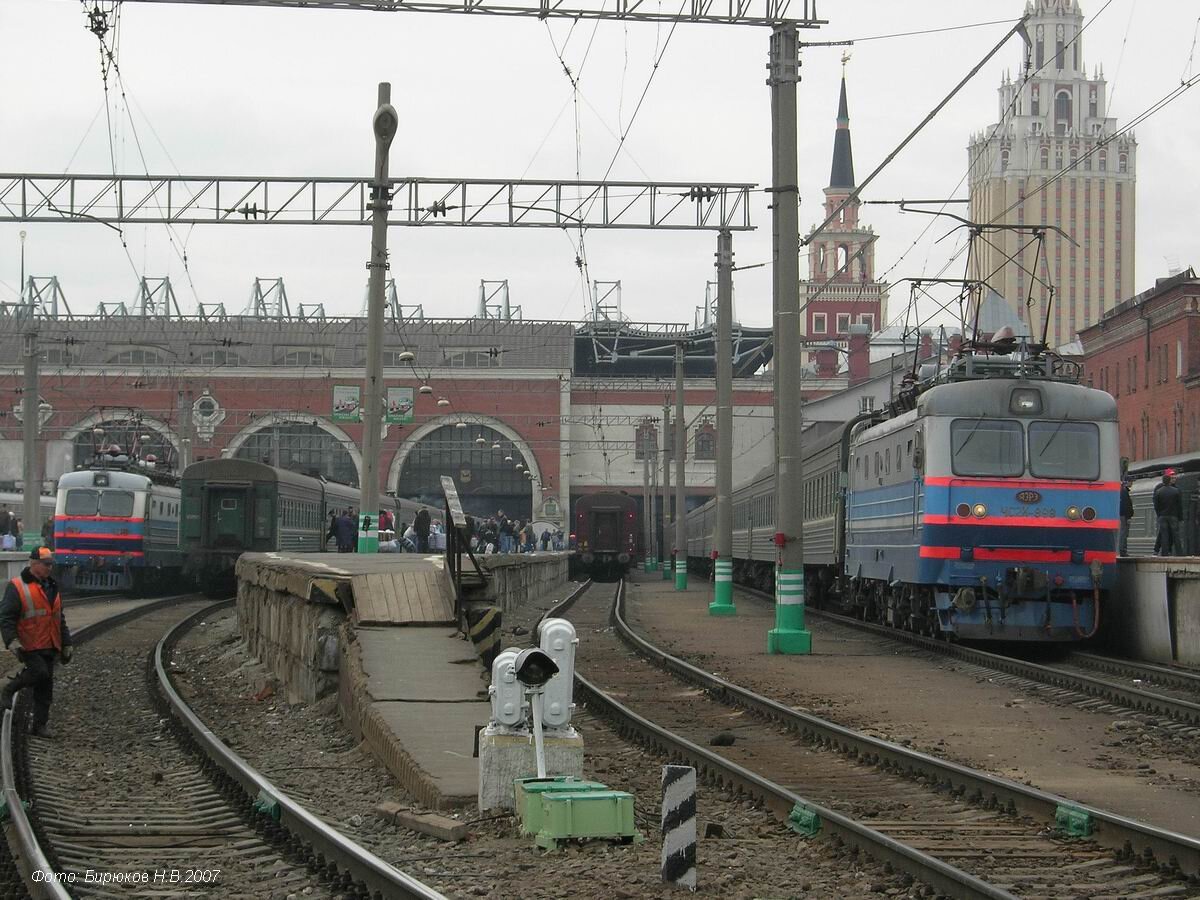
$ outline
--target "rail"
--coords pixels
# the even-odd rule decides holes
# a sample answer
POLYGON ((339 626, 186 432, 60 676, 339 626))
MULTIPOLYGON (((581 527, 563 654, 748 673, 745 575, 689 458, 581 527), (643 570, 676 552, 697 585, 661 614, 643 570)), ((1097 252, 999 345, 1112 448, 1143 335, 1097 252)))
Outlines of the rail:
POLYGON ((235 780, 249 797, 268 800, 278 808, 280 825, 311 846, 319 854, 366 887, 372 896, 377 892, 385 897, 407 897, 445 900, 443 895, 384 861, 317 818, 280 790, 219 739, 191 709, 175 690, 164 664, 164 655, 194 622, 232 603, 226 600, 203 609, 175 625, 160 641, 155 649, 154 664, 160 687, 172 711, 186 728, 202 751, 230 777, 235 780))
POLYGON ((997 776, 975 770, 878 738, 872 737, 794 709, 716 676, 669 654, 635 633, 624 619, 621 611, 623 592, 612 616, 618 636, 633 648, 662 667, 720 697, 851 756, 879 766, 930 779, 951 793, 1052 823, 1060 805, 1082 810, 1091 816, 1094 828, 1093 839, 1130 859, 1137 857, 1200 879, 1200 840, 1147 824, 997 776))

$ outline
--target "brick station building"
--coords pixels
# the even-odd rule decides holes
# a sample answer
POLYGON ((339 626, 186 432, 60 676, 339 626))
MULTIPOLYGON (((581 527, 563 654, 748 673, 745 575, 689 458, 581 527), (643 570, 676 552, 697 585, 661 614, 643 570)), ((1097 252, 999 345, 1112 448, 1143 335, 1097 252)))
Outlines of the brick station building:
POLYGON ((1121 438, 1121 454, 1134 462, 1200 450, 1200 282, 1192 268, 1171 277, 1159 279, 1154 287, 1117 305, 1096 324, 1079 332, 1084 354, 1084 379, 1090 386, 1110 392, 1117 401, 1121 438))
MULTIPOLYGON (((712 495, 715 481, 715 396, 712 331, 609 323, 522 322, 487 319, 404 321, 389 317, 384 347, 385 384, 405 402, 411 391, 411 421, 387 423, 379 463, 380 489, 440 502, 439 475, 452 474, 468 511, 565 522, 570 503, 587 492, 622 489, 640 499, 644 477, 638 434, 661 448, 664 401, 674 410, 674 343, 686 343, 687 492, 690 507, 712 495)), ((22 477, 22 343, 27 332, 36 329, 40 362, 40 460, 44 491, 51 491, 59 475, 87 462, 97 450, 114 444, 171 468, 218 455, 253 459, 355 485, 362 468, 362 426, 346 396, 363 387, 367 327, 363 318, 306 320, 244 316, 154 318, 146 316, 32 317, 10 307, 0 320, 0 389, 8 400, 0 405, 0 490, 16 490, 22 477)), ((770 330, 738 327, 735 332, 735 484, 750 478, 773 460, 773 395, 770 330)), ((850 377, 831 368, 804 377, 802 396, 811 400, 845 389, 850 377)))

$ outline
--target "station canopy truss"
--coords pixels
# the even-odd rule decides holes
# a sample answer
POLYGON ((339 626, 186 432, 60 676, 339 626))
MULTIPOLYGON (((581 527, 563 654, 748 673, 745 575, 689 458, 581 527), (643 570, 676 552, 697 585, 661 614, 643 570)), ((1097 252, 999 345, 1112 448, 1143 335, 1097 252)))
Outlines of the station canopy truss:
MULTIPOLYGON (((371 225, 371 178, 301 178, 244 176, 0 174, 0 222, 71 222, 112 224, 371 225)), ((749 231, 752 184, 706 183, 450 179, 390 178, 393 199, 388 225, 705 230, 749 231)))
POLYGON ((584 0, 528 0, 504 3, 488 2, 484 0, 460 0, 456 2, 439 2, 435 0, 126 0, 126 2, 141 2, 294 8, 319 8, 384 12, 427 12, 481 14, 537 18, 598 19, 656 22, 688 22, 710 24, 771 26, 790 24, 800 28, 813 28, 826 23, 817 18, 817 0, 687 0, 675 11, 641 0, 619 0, 611 6, 588 3, 584 0))

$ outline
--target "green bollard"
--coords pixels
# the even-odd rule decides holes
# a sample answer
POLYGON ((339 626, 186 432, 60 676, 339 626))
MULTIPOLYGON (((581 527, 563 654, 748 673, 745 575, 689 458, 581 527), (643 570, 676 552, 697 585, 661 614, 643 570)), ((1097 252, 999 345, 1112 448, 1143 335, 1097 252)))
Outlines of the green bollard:
POLYGON ((669 581, 673 579, 674 552, 670 559, 665 559, 662 569, 662 580, 669 581))
POLYGON ((768 633, 768 654, 805 655, 812 653, 812 633, 805 628, 804 574, 802 570, 781 570, 777 576, 776 627, 768 633))
POLYGON ((678 592, 687 590, 687 566, 686 557, 682 558, 676 556, 675 569, 675 588, 678 592))
POLYGON ((736 608, 733 601, 732 559, 718 559, 714 560, 714 599, 708 608, 710 616, 731 616, 736 615, 736 608))
POLYGON ((369 515, 360 515, 357 553, 368 553, 377 554, 379 550, 379 543, 376 517, 369 515))

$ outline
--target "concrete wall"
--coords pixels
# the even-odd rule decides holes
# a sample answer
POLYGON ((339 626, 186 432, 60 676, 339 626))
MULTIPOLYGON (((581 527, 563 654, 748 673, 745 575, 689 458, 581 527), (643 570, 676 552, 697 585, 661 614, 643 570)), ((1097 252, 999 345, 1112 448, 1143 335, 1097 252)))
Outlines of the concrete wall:
POLYGON ((1133 658, 1152 662, 1200 665, 1200 558, 1136 558, 1119 562, 1117 591, 1104 610, 1107 621, 1103 628, 1106 643, 1115 652, 1133 658))
POLYGON ((281 690, 289 703, 312 702, 337 689, 339 664, 339 628, 346 619, 341 607, 332 603, 316 602, 248 580, 239 578, 237 609, 239 630, 251 654, 263 663, 281 682, 281 690))
POLYGON ((486 598, 505 612, 524 602, 543 597, 557 599, 562 593, 560 588, 567 583, 570 552, 547 553, 477 556, 482 568, 491 573, 486 598))

